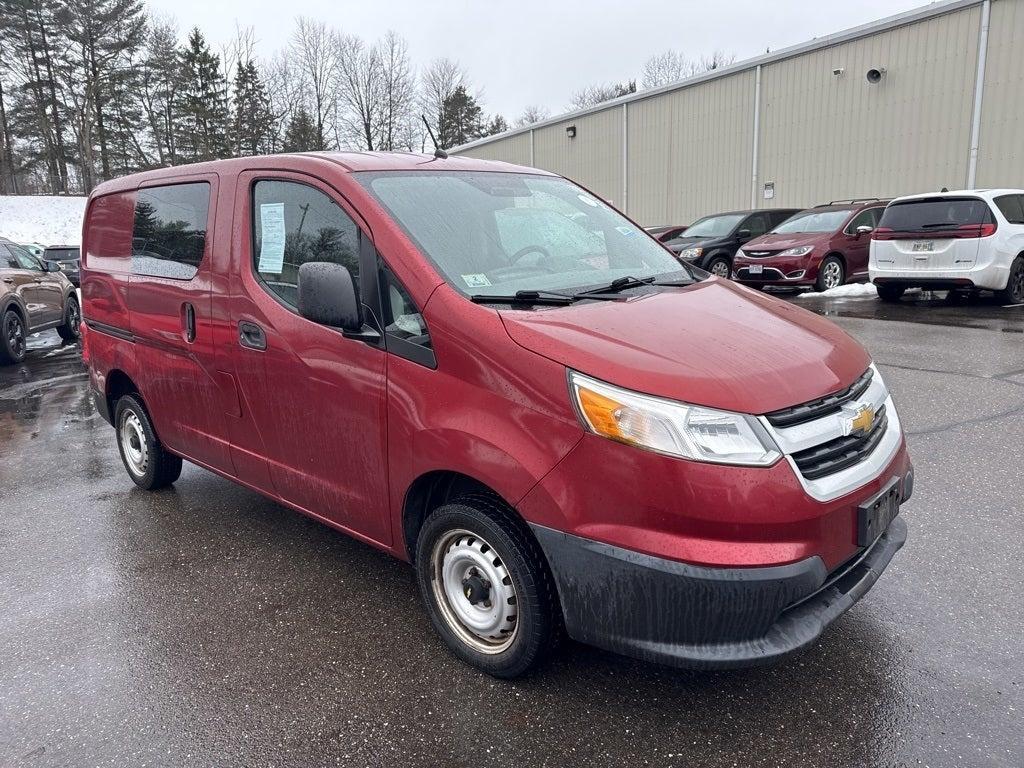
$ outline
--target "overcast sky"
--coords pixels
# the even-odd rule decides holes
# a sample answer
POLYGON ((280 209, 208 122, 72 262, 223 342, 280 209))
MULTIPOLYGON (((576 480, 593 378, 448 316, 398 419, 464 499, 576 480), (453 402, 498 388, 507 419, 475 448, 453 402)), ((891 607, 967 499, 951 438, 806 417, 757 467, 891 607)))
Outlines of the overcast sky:
POLYGON ((297 15, 311 16, 339 29, 373 41, 391 28, 407 39, 414 64, 421 65, 440 55, 455 59, 465 68, 475 88, 482 91, 486 113, 501 112, 511 123, 529 103, 546 106, 554 114, 564 111, 574 91, 589 84, 637 78, 647 57, 672 48, 695 58, 719 49, 742 59, 802 42, 923 5, 922 0, 861 0, 852 3, 833 0, 721 0, 631 0, 627 3, 604 0, 417 0, 340 1, 328 0, 149 0, 149 6, 176 19, 183 35, 196 24, 216 46, 232 38, 237 25, 253 27, 261 54, 268 55, 287 44, 297 15))

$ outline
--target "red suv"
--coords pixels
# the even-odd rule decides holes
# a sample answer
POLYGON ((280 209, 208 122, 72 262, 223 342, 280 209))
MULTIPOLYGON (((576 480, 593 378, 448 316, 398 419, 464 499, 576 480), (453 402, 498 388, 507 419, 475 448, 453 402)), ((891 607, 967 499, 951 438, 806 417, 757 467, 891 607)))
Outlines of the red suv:
POLYGON ((878 200, 856 201, 837 201, 799 212, 766 234, 745 244, 734 259, 734 276, 737 281, 754 287, 775 286, 811 286, 819 292, 851 282, 867 281, 871 233, 876 227, 887 202, 878 200))
POLYGON ((104 183, 92 192, 85 217, 82 268, 86 354, 96 406, 109 422, 129 478, 146 490, 176 482, 185 459, 414 564, 424 604, 438 633, 457 656, 498 677, 518 676, 551 649, 564 630, 573 638, 641 658, 681 665, 720 667, 765 663, 805 647, 870 588, 907 537, 899 505, 911 495, 913 474, 896 410, 882 378, 860 345, 823 317, 689 267, 597 196, 556 175, 503 163, 405 154, 356 153, 255 157, 157 170, 104 183))

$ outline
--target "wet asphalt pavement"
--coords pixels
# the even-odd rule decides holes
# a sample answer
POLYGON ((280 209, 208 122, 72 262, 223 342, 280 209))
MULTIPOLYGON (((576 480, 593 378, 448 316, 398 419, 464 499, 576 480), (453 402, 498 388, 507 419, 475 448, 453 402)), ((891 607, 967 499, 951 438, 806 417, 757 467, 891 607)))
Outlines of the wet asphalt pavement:
POLYGON ((191 465, 174 487, 151 495, 134 489, 119 461, 111 429, 94 413, 76 347, 61 347, 54 333, 36 338, 26 364, 0 370, 0 766, 316 766, 327 765, 562 766, 1024 766, 1024 535, 1024 309, 925 298, 893 308, 872 300, 799 300, 830 315, 871 350, 897 400, 917 469, 915 496, 904 508, 911 539, 872 591, 802 656, 769 669, 699 675, 657 667, 572 644, 531 678, 509 684, 492 680, 453 660, 433 635, 419 603, 411 568, 191 465))

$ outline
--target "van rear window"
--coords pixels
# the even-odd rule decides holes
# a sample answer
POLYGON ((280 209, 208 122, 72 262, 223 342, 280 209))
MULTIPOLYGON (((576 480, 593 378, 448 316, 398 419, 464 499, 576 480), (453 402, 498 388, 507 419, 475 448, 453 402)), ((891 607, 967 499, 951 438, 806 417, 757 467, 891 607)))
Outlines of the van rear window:
POLYGON ((883 214, 879 226, 897 232, 938 231, 954 229, 963 225, 978 225, 993 222, 992 215, 985 201, 978 198, 944 198, 926 198, 890 204, 883 214))
POLYGON ((186 280, 192 279, 197 273, 205 251, 210 195, 210 185, 206 181, 140 189, 136 198, 132 244, 132 272, 136 274, 186 280))

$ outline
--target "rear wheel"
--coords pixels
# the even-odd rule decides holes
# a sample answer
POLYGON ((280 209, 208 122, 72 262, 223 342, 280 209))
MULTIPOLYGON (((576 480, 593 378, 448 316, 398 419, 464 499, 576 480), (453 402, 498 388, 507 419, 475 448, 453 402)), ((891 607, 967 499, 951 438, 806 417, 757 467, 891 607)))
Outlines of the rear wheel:
POLYGON ((73 342, 78 340, 80 336, 80 332, 81 314, 77 298, 74 296, 69 296, 66 302, 63 324, 57 328, 57 332, 62 339, 67 342, 73 342))
POLYGON ((157 437, 147 413, 140 400, 134 395, 125 395, 118 400, 115 411, 115 422, 119 452, 130 477, 141 489, 154 490, 169 485, 179 478, 182 468, 182 459, 166 451, 157 437))
POLYGON ((1006 304, 1015 304, 1024 303, 1024 258, 1018 256, 1011 265, 1009 272, 1008 280, 1005 289, 996 292, 997 299, 1006 304))
POLYGON ((823 260, 819 267, 815 287, 818 292, 822 292, 845 284, 845 269, 841 259, 835 256, 829 256, 823 260))
POLYGON ((711 259, 707 267, 707 271, 716 276, 726 279, 730 277, 731 270, 730 261, 726 256, 718 256, 711 259))
POLYGON ((883 301, 892 303, 900 301, 907 287, 898 284, 876 284, 877 291, 880 299, 883 301))
POLYGON ((555 647, 561 636, 561 614, 553 579, 539 547, 526 526, 506 504, 486 494, 470 494, 440 507, 426 519, 416 544, 416 569, 421 594, 434 628, 456 657, 497 678, 514 678, 526 672, 555 647))
POLYGON ((26 350, 26 330, 21 316, 12 309, 8 309, 0 320, 0 364, 15 364, 24 361, 26 350))

